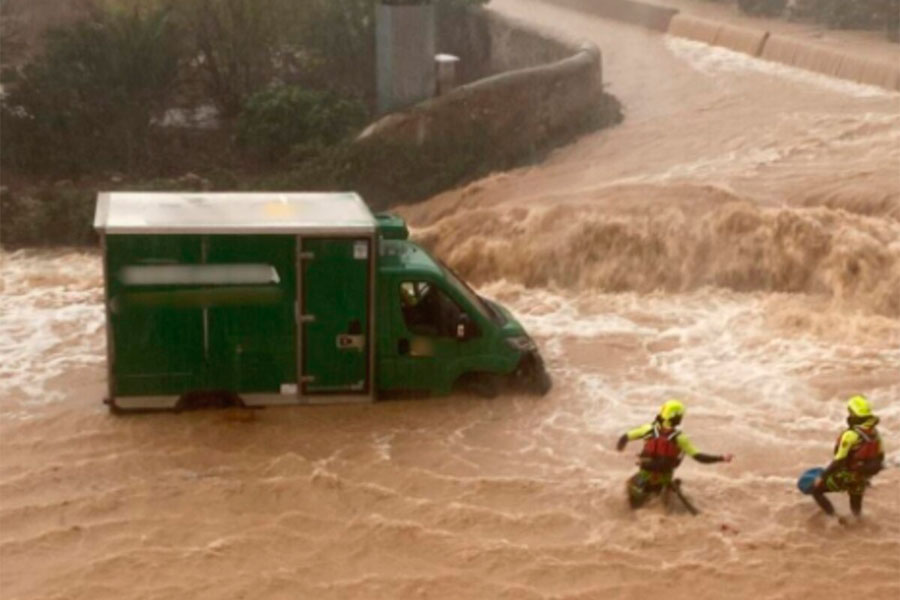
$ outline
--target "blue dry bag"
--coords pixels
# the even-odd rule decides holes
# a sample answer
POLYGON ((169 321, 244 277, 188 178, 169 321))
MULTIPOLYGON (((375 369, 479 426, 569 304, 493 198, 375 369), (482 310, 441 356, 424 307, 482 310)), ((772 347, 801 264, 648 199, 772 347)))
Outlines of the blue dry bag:
POLYGON ((810 494, 812 490, 816 478, 826 471, 824 468, 817 467, 806 470, 797 481, 797 486, 800 491, 805 494, 810 494))

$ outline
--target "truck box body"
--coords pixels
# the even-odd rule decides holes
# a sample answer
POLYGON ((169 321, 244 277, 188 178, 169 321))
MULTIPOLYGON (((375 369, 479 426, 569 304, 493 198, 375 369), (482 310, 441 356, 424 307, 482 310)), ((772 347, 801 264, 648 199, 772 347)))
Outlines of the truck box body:
POLYGON ((356 193, 172 193, 112 192, 99 194, 95 222, 102 239, 107 322, 109 403, 112 409, 177 409, 193 395, 229 395, 246 405, 371 401, 379 391, 406 390, 445 393, 462 377, 470 373, 510 374, 530 360, 544 370, 533 344, 509 312, 480 298, 450 271, 411 241, 403 219, 387 215, 374 216, 356 193))

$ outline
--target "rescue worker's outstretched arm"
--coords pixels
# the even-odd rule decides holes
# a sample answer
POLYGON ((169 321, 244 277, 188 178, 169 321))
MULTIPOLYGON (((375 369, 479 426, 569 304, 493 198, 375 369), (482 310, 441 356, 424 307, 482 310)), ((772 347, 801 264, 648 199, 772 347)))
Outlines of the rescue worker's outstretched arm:
MULTIPOLYGON (((733 458, 733 454, 716 455, 699 452, 684 433, 680 432, 676 438, 676 442, 680 448, 686 455, 690 456, 701 463, 707 464, 719 462, 730 462, 733 458)), ((653 428, 653 424, 646 424, 628 431, 619 438, 616 445, 616 449, 621 452, 626 446, 629 441, 633 441, 641 438, 648 434, 653 428)))
POLYGON ((646 424, 630 430, 622 435, 618 440, 616 445, 616 449, 621 452, 625 447, 629 441, 633 441, 642 438, 654 429, 652 424, 646 424))
POLYGON ((708 454, 702 453, 696 453, 692 458, 701 463, 707 464, 711 463, 722 462, 730 462, 733 458, 733 454, 715 455, 708 454))
POLYGON ((706 464, 721 462, 731 462, 733 458, 733 454, 715 455, 699 452, 684 433, 680 433, 677 438, 677 443, 683 452, 698 462, 706 464))

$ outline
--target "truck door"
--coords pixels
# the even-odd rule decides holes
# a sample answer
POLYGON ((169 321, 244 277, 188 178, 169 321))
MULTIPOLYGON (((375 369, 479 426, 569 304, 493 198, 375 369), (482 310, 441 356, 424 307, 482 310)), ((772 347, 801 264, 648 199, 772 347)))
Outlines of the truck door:
POLYGON ((174 395, 203 386, 204 370, 202 310, 197 306, 174 302, 169 299, 179 291, 179 287, 163 282, 142 281, 131 278, 125 273, 131 269, 133 276, 149 265, 191 264, 200 261, 202 237, 193 235, 146 236, 128 235, 110 235, 105 238, 109 293, 112 360, 113 396, 141 396, 174 395))
POLYGON ((449 392, 457 375, 456 371, 458 354, 457 326, 463 311, 451 297, 433 282, 422 280, 402 280, 392 292, 395 298, 391 330, 394 380, 391 387, 396 389, 426 391, 441 393, 449 392))
POLYGON ((355 393, 368 393, 370 388, 369 362, 371 347, 369 332, 371 296, 371 240, 346 238, 304 238, 302 240, 302 299, 299 318, 302 329, 302 390, 304 394, 355 393))
POLYGON ((216 290, 221 293, 208 302, 203 311, 207 365, 207 387, 213 389, 229 389, 242 393, 279 393, 284 385, 292 385, 297 381, 296 332, 294 313, 296 286, 295 272, 296 254, 296 237, 292 235, 212 235, 206 237, 204 263, 229 270, 232 281, 216 290), (242 281, 238 278, 242 268, 246 272, 248 264, 263 271, 270 269, 271 279, 259 281, 242 281))

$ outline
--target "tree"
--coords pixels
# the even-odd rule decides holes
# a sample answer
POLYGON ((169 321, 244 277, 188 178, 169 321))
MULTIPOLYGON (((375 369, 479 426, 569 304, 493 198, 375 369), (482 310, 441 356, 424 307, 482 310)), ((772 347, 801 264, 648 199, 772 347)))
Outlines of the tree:
POLYGON ((278 73, 279 55, 285 51, 288 44, 300 42, 298 32, 311 0, 175 0, 171 5, 185 28, 195 60, 195 68, 202 74, 204 87, 209 97, 215 102, 226 117, 234 117, 239 113, 244 102, 249 96, 270 84, 278 73))
POLYGON ((72 26, 48 31, 43 54, 24 68, 0 107, 4 139, 2 160, 5 164, 33 172, 74 175, 101 168, 130 170, 147 160, 151 153, 148 145, 152 120, 161 115, 175 89, 179 62, 178 37, 168 11, 162 8, 140 10, 136 9, 121 12, 93 11, 88 17, 72 26))
POLYGON ((787 0, 738 0, 738 4, 741 10, 748 15, 761 16, 778 16, 782 14, 787 4, 787 0))
MULTIPOLYGON (((375 5, 379 2, 402 4, 414 4, 423 0, 304 0, 304 18, 296 20, 299 28, 297 37, 292 40, 301 47, 292 81, 307 87, 331 90, 345 96, 350 96, 363 99, 370 108, 374 108, 376 99, 375 82, 375 5)), ((484 5, 489 0, 432 0, 438 7, 462 9, 468 6, 484 5)))
POLYGON ((0 58, 4 67, 16 63, 25 47, 25 35, 21 12, 21 0, 0 0, 0 58))
POLYGON ((288 156, 292 149, 300 148, 315 151, 337 143, 344 137, 364 124, 367 116, 365 108, 360 101, 343 98, 333 92, 308 90, 295 86, 279 86, 255 94, 247 102, 238 122, 238 143, 262 157, 271 161, 288 156))
POLYGON ((884 28, 889 40, 895 42, 900 41, 900 0, 856 0, 852 2, 845 0, 794 0, 790 6, 791 16, 795 18, 805 18, 814 20, 836 29, 852 29, 856 28, 865 29, 884 28))
MULTIPOLYGON (((374 5, 380 0, 169 0, 188 33, 196 56, 196 67, 203 75, 205 89, 227 118, 236 116, 250 95, 276 83, 297 84, 307 88, 324 89, 363 99, 371 106, 375 98, 375 42, 374 5)), ((435 0, 438 4, 460 6, 485 4, 487 0, 435 0)))
POLYGON ((301 35, 303 50, 303 63, 298 71, 298 82, 310 87, 329 89, 345 95, 363 98, 369 106, 374 106, 375 98, 375 13, 373 0, 308 0, 308 18, 303 24, 301 35))
POLYGON ((888 40, 895 43, 900 43, 900 0, 883 0, 885 16, 885 27, 888 40))

